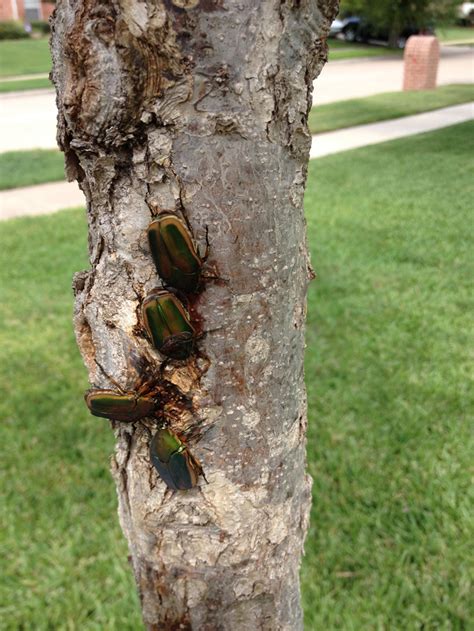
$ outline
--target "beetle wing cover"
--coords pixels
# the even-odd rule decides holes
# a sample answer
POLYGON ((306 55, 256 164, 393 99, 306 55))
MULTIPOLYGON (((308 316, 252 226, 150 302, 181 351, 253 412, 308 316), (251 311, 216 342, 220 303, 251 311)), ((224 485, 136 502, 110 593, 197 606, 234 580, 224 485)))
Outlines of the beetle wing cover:
POLYGON ((156 296, 152 295, 144 301, 142 308, 143 317, 146 328, 153 342, 153 345, 159 350, 171 332, 168 328, 166 322, 163 318, 162 312, 159 308, 156 296))
POLYGON ((199 474, 195 469, 195 460, 185 446, 183 450, 173 454, 168 465, 170 473, 177 488, 181 490, 187 490, 193 488, 197 483, 199 474))
POLYGON ((174 490, 187 490, 193 488, 197 483, 201 467, 187 449, 186 445, 170 430, 162 428, 155 433, 150 446, 150 454, 152 462, 165 483, 174 490))
POLYGON ((128 422, 133 422, 150 414, 154 411, 155 403, 153 399, 145 397, 137 397, 134 395, 124 395, 108 390, 93 390, 86 393, 85 399, 90 412, 94 415, 99 417, 128 422))
POLYGON ((148 229, 149 244, 158 273, 167 284, 186 292, 194 292, 198 285, 202 261, 197 252, 191 236, 185 224, 175 215, 164 213, 151 223, 148 229))
POLYGON ((172 262, 169 257, 168 252, 161 236, 161 221, 158 219, 151 223, 148 229, 148 236, 150 248, 155 265, 159 274, 163 279, 167 280, 171 278, 173 274, 173 269, 172 262))
POLYGON ((179 490, 175 483, 169 468, 169 462, 173 454, 183 445, 176 435, 169 430, 162 428, 155 433, 150 445, 150 456, 153 464, 160 476, 167 485, 169 487, 174 490, 179 490))
POLYGON ((183 444, 175 434, 166 428, 160 428, 155 434, 151 443, 151 448, 158 459, 163 463, 168 463, 172 455, 177 451, 178 451, 183 444))
POLYGON ((170 473, 168 467, 168 463, 162 463, 156 455, 155 456, 151 451, 150 455, 151 461, 156 470, 160 476, 167 486, 173 490, 180 490, 175 484, 173 478, 170 473))
POLYGON ((180 219, 174 216, 165 216, 161 221, 160 230, 162 241, 168 253, 169 258, 175 267, 185 274, 193 274, 199 271, 201 265, 201 261, 197 253, 191 237, 187 229, 180 219))
POLYGON ((186 359, 191 354, 194 345, 195 333, 185 309, 177 297, 167 291, 159 291, 152 294, 145 299, 142 309, 144 323, 153 344, 162 354, 175 359, 186 359))
POLYGON ((172 294, 168 293, 169 294, 164 294, 158 298, 158 305, 161 311, 162 317, 167 325, 168 331, 172 334, 187 332, 194 334, 194 330, 190 323, 189 319, 180 301, 172 294))

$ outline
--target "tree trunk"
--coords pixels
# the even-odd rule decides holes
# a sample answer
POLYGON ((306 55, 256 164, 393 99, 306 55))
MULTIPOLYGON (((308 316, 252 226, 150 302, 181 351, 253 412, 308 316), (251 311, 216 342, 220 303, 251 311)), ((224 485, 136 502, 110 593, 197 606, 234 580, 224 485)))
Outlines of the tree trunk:
POLYGON ((145 379, 167 384, 162 402, 175 405, 171 428, 179 434, 188 433, 187 445, 202 464, 208 481, 189 491, 169 492, 151 465, 148 450, 154 419, 132 424, 113 422, 117 443, 112 468, 118 491, 120 524, 127 538, 147 629, 252 630, 300 629, 302 625, 298 574, 310 507, 310 479, 305 473, 306 402, 303 375, 305 300, 311 273, 305 242, 303 199, 310 139, 306 121, 312 98, 312 82, 326 59, 325 37, 336 10, 336 0, 139 0, 59 0, 53 24, 52 50, 58 109, 58 142, 65 153, 68 177, 77 178, 87 200, 91 269, 74 277, 76 336, 94 387, 136 390, 145 379), (203 334, 198 343, 199 352, 186 362, 173 362, 160 374, 161 358, 144 336, 139 307, 147 292, 161 284, 147 244, 146 229, 153 217, 163 209, 187 219, 197 242, 204 250, 207 226, 211 251, 203 271, 208 277, 202 292, 191 300, 190 311, 203 334))

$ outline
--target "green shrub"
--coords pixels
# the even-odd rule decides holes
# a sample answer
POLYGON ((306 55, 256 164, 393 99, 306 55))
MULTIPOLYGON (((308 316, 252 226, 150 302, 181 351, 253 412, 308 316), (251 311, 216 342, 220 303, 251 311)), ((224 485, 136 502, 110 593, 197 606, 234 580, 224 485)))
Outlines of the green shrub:
POLYGON ((48 21, 40 20, 32 20, 30 23, 33 30, 33 31, 46 35, 50 33, 50 25, 48 21))
POLYGON ((27 38, 30 36, 25 30, 21 22, 13 21, 5 21, 0 23, 0 40, 9 40, 27 38))

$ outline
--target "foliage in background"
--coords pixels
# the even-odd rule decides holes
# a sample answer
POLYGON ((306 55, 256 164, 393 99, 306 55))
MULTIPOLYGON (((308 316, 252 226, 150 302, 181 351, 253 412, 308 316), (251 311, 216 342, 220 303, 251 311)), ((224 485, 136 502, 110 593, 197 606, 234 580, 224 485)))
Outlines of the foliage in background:
POLYGON ((33 31, 37 32, 42 35, 47 35, 49 34, 51 30, 50 25, 48 21, 40 20, 33 20, 30 22, 31 28, 32 26, 33 31))
POLYGON ((2 21, 0 24, 0 40, 15 40, 19 39, 28 38, 29 34, 26 32, 24 27, 22 23, 17 21, 2 21))
POLYGON ((12 40, 30 38, 32 33, 43 36, 49 34, 51 29, 50 28, 49 22, 42 20, 33 20, 29 23, 31 27, 31 33, 26 30, 22 21, 0 21, 0 40, 12 40))
MULTIPOLYGON (((309 408, 308 465, 314 480, 314 503, 302 575, 307 630, 412 629, 467 629, 474 616, 470 582, 472 551, 472 416, 474 392, 471 350, 474 344, 471 314, 474 310, 472 232, 468 230, 473 194, 472 172, 474 124, 468 123, 436 132, 332 156, 311 163, 305 201, 310 249, 318 277, 309 288, 306 367, 309 408)), ((67 629, 98 631, 135 631, 142 628, 139 604, 123 538, 117 521, 115 488, 107 467, 114 440, 107 420, 90 417, 81 398, 88 383, 72 330, 71 274, 87 266, 86 220, 83 211, 68 211, 49 216, 0 222, 0 422, 3 536, 0 552, 0 614, 4 631, 67 629)))
POLYGON ((409 26, 417 27, 422 29, 441 21, 453 21, 456 14, 456 8, 459 4, 459 0, 340 0, 340 15, 350 14, 362 17, 375 26, 386 29, 390 32, 389 45, 396 46, 397 39, 404 27, 409 26))

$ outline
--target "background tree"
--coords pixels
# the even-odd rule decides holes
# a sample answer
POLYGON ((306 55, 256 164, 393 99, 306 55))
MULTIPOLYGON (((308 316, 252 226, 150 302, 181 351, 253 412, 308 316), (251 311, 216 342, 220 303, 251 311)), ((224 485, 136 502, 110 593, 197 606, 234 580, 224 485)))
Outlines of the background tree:
POLYGON ((118 490, 120 522, 128 541, 146 626, 150 629, 297 629, 302 626, 298 574, 310 503, 310 481, 305 474, 306 405, 303 376, 303 356, 306 288, 311 276, 304 236, 303 197, 310 140, 306 121, 312 98, 312 83, 326 59, 325 36, 337 9, 336 0, 145 0, 59 0, 53 26, 52 50, 58 109, 58 140, 65 153, 68 176, 77 179, 87 199, 91 269, 74 277, 76 336, 93 386, 136 390, 144 381, 161 386, 162 405, 173 406, 173 431, 188 435, 190 448, 202 461, 209 482, 187 492, 170 493, 151 466, 147 450, 155 420, 133 425, 113 422, 118 444, 112 467, 118 490), (146 228, 160 209, 175 213, 188 221, 198 243, 203 247, 209 230, 210 252, 206 273, 221 278, 207 281, 203 290, 188 306, 202 333, 198 353, 186 362, 172 363, 160 374, 161 358, 145 338, 139 312, 144 296, 160 283, 147 245, 146 228))
POLYGON ((456 7, 460 3, 456 0, 378 0, 374 2, 370 0, 341 0, 340 7, 341 14, 350 14, 362 16, 375 26, 389 31, 389 45, 395 47, 402 30, 406 26, 413 26, 422 29, 434 24, 439 21, 445 21, 454 17, 456 7))

